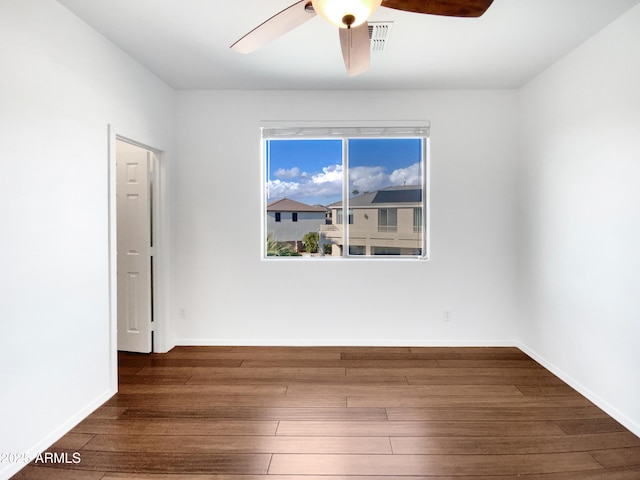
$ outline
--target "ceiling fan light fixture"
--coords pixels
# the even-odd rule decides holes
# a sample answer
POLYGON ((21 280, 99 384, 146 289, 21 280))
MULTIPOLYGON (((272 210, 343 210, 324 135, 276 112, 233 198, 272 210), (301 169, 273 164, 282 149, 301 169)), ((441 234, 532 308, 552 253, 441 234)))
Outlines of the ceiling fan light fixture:
POLYGON ((381 4, 383 0, 312 0, 312 4, 315 11, 328 22, 340 28, 347 28, 356 27, 366 22, 373 13, 381 4))

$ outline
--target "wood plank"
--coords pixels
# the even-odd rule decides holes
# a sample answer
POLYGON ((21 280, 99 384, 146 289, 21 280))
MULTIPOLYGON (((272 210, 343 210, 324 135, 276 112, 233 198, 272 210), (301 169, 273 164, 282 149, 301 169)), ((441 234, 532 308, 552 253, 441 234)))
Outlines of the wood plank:
POLYGON ((423 376, 438 376, 442 377, 457 376, 469 377, 474 375, 487 376, 491 376, 512 375, 516 378, 537 377, 547 377, 551 374, 544 369, 536 367, 528 368, 502 368, 480 367, 471 369, 466 367, 462 368, 428 368, 346 368, 346 375, 356 375, 363 376, 367 375, 376 376, 403 376, 419 378, 423 376))
POLYGON ((118 368, 119 375, 134 375, 140 372, 144 367, 140 366, 128 367, 123 366, 118 368))
POLYGON ((307 437, 297 436, 293 437, 283 436, 200 436, 196 435, 168 436, 126 435, 97 435, 83 448, 83 452, 89 450, 112 452, 177 453, 330 453, 353 454, 392 454, 391 447, 388 439, 383 437, 307 437))
POLYGON ((64 436, 53 444, 50 448, 53 450, 72 450, 77 451, 86 445, 89 441, 93 439, 95 435, 93 434, 68 433, 64 436))
POLYGON ((439 358, 450 359, 481 359, 527 359, 533 361, 531 358, 518 348, 514 347, 486 347, 410 347, 411 353, 417 353, 425 355, 434 355, 439 358))
POLYGON ((139 362, 139 365, 145 368, 153 367, 156 368, 185 368, 189 367, 198 368, 204 367, 213 368, 239 368, 244 360, 240 359, 216 358, 178 358, 158 357, 152 356, 148 362, 139 362))
POLYGON ((489 375, 474 375, 470 368, 467 375, 461 375, 459 374, 450 376, 426 374, 412 375, 407 376, 407 383, 411 385, 516 385, 520 386, 527 385, 545 385, 552 386, 565 384, 558 378, 551 375, 522 375, 510 372, 505 372, 502 376, 499 372, 489 375))
POLYGON ((360 376, 352 375, 348 377, 342 374, 338 375, 322 375, 322 376, 310 374, 283 375, 279 376, 274 375, 266 376, 262 376, 257 372, 254 371, 254 375, 230 376, 221 376, 212 374, 205 372, 193 374, 187 384, 289 384, 344 385, 407 385, 407 379, 403 376, 390 376, 386 377, 364 376, 360 376))
POLYGON ((624 427, 609 416, 602 418, 572 419, 560 420, 556 422, 561 429, 566 433, 571 435, 618 432, 627 430, 624 427))
POLYGON ((266 367, 273 368, 288 367, 295 366, 307 368, 331 367, 348 368, 437 368, 440 366, 438 361, 429 359, 423 360, 418 359, 414 360, 392 360, 376 359, 354 360, 347 360, 335 359, 331 360, 321 359, 281 359, 277 360, 245 360, 242 364, 242 368, 262 368, 266 367))
POLYGON ((292 367, 279 367, 271 368, 267 367, 258 369, 254 368, 237 368, 215 367, 143 367, 138 373, 142 375, 199 375, 206 374, 207 376, 226 377, 232 378, 237 377, 285 377, 298 375, 313 376, 345 376, 345 368, 339 367, 312 367, 308 368, 292 367))
POLYGON ((452 456, 438 455, 312 455, 274 454, 268 471, 269 474, 302 475, 430 475, 436 476, 477 475, 509 475, 536 474, 569 471, 573 472, 592 470, 602 468, 589 454, 583 453, 536 455, 456 455, 452 456))
POLYGON ((71 433, 88 434, 128 434, 151 435, 275 435, 278 423, 277 421, 253 421, 211 420, 204 422, 195 420, 175 419, 155 419, 151 421, 144 419, 111 420, 87 418, 73 429, 71 433))
POLYGON ((188 374, 182 375, 119 375, 118 381, 120 388, 124 385, 136 384, 141 385, 184 385, 192 376, 188 374))
POLYGON ((523 395, 536 396, 545 396, 568 395, 573 395, 571 394, 579 395, 579 393, 569 386, 565 384, 560 385, 544 386, 520 385, 516 384, 516 387, 521 391, 523 395))
POLYGON ((106 419, 116 419, 121 417, 127 409, 127 407, 116 407, 103 405, 91 413, 89 417, 95 419, 99 418, 106 419))
POLYGON ((187 406, 169 407, 134 407, 127 409, 122 418, 158 419, 162 418, 173 419, 198 419, 203 421, 213 419, 262 420, 304 420, 311 421, 315 420, 368 421, 387 421, 386 408, 358 408, 336 407, 329 408, 311 407, 278 407, 270 408, 230 406, 203 408, 187 406))
POLYGON ((103 477, 103 472, 87 471, 58 468, 52 468, 48 466, 36 466, 31 463, 11 478, 11 480, 101 480, 103 477))
POLYGON ((362 347, 364 348, 344 349, 341 357, 346 360, 360 360, 373 359, 394 360, 411 359, 434 360, 523 360, 535 363, 525 354, 516 348, 490 347, 411 347, 408 349, 402 348, 374 348, 362 347))
MULTIPOLYGON (((602 466, 607 468, 631 466, 640 467, 640 446, 633 446, 635 447, 609 449, 592 452, 592 455, 602 466)), ((639 476, 640 479, 640 469, 639 472, 638 470, 639 476)))
POLYGON ((244 355, 245 358, 250 357, 254 358, 259 356, 288 355, 295 355, 295 354, 311 356, 316 355, 322 355, 335 354, 339 355, 345 349, 350 347, 334 346, 241 346, 232 346, 231 352, 244 355))
POLYGON ((529 369, 534 368, 543 369, 543 367, 533 361, 526 359, 516 359, 506 360, 492 358, 494 359, 454 359, 438 360, 438 366, 445 368, 467 368, 471 369, 482 368, 527 368, 529 369))
POLYGON ((552 397, 554 405, 568 407, 592 406, 587 399, 579 396, 549 397, 530 397, 513 395, 495 397, 486 395, 480 396, 435 396, 431 397, 425 396, 408 396, 402 397, 394 396, 380 397, 348 396, 347 401, 347 406, 352 407, 441 407, 456 406, 461 407, 494 406, 541 407, 549 404, 552 397))
POLYGON ((110 406, 118 406, 122 407, 151 405, 161 407, 187 405, 206 407, 231 405, 244 406, 269 407, 346 407, 346 397, 339 395, 324 395, 320 396, 304 395, 221 395, 199 394, 174 394, 170 396, 163 394, 117 394, 106 403, 110 406))
MULTIPOLYGON (((185 473, 194 474, 265 474, 272 456, 268 454, 213 454, 175 453, 165 452, 154 454, 130 452, 103 452, 82 450, 80 463, 76 464, 65 465, 63 469, 70 470, 95 471, 151 473, 160 475, 165 474, 185 473)), ((49 464, 51 469, 62 468, 59 464, 49 464)))
POLYGON ((452 406, 450 407, 422 408, 417 407, 399 408, 392 407, 386 409, 387 416, 390 421, 445 421, 449 420, 468 421, 543 421, 575 419, 608 418, 607 414, 595 406, 568 407, 552 406, 530 407, 498 406, 486 407, 487 406, 468 407, 452 406))
POLYGON ((407 386, 369 385, 318 385, 301 384, 289 386, 287 395, 318 395, 323 394, 353 396, 395 397, 416 396, 476 396, 487 395, 492 396, 496 395, 505 396, 511 395, 522 396, 521 392, 513 385, 449 385, 407 386))
POLYGON ((563 435, 555 436, 502 437, 498 436, 484 437, 456 437, 448 438, 431 436, 427 437, 392 437, 391 442, 394 454, 419 454, 426 455, 437 454, 454 455, 459 454, 470 455, 497 455, 506 453, 513 454, 534 454, 572 452, 583 452, 602 449, 640 446, 640 440, 629 432, 598 435, 583 435, 575 437, 563 435))
POLYGON ((287 393, 287 385, 252 385, 200 384, 178 385, 160 385, 135 384, 131 385, 120 385, 118 394, 139 394, 144 395, 159 394, 166 395, 187 394, 200 395, 204 394, 211 395, 283 395, 287 393))
MULTIPOLYGON (((540 476, 524 476, 524 480, 636 480, 638 477, 638 469, 632 467, 631 469, 627 468, 623 469, 610 469, 594 470, 579 472, 567 472, 563 473, 547 474, 540 476)), ((488 479, 466 479, 469 480, 490 480, 488 479)), ((517 480, 523 480, 521 477, 517 480)))
POLYGON ((531 435, 553 436, 564 435, 563 431, 552 422, 389 422, 344 422, 328 421, 324 422, 308 421, 280 421, 277 430, 277 435, 324 436, 367 436, 423 436, 442 437, 449 436, 454 437, 463 436, 478 437, 497 436, 501 437, 531 435))
POLYGON ((195 349, 192 347, 177 347, 167 354, 168 358, 177 359, 182 358, 205 359, 238 360, 276 360, 280 359, 287 360, 303 360, 307 359, 328 360, 339 360, 341 353, 340 348, 286 347, 233 347, 226 350, 221 350, 215 347, 199 347, 195 349))

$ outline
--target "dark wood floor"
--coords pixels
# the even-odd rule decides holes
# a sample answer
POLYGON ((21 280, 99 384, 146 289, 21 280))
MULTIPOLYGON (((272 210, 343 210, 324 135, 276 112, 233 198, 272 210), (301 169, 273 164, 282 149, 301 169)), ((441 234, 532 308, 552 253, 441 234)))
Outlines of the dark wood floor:
POLYGON ((516 348, 326 348, 179 347, 166 354, 141 355, 120 354, 120 392, 47 451, 65 457, 69 463, 27 466, 15 479, 34 479, 297 480, 395 480, 407 479, 438 480, 640 480, 640 439, 516 348))

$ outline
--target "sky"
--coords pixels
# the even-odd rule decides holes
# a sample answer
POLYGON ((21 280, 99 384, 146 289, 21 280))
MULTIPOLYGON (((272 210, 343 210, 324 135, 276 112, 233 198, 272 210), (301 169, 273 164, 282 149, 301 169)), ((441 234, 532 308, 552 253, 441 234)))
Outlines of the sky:
MULTIPOLYGON (((286 197, 312 205, 327 205, 341 200, 343 171, 342 150, 342 139, 321 140, 311 139, 298 139, 294 140, 267 140, 267 203, 286 197)), ((410 138, 408 139, 352 139, 348 140, 349 164, 349 192, 357 191, 361 194, 394 185, 412 185, 421 184, 421 166, 422 148, 420 139, 410 138)))

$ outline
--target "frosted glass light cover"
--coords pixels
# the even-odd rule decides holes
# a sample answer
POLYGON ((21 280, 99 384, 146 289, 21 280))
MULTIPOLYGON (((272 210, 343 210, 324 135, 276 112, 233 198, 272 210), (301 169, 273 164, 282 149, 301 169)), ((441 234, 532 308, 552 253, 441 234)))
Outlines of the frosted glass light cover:
POLYGON ((382 0, 312 0, 312 4, 315 11, 326 20, 330 23, 341 28, 356 27, 364 23, 381 4, 382 0), (348 15, 353 16, 355 20, 349 25, 345 24, 343 20, 348 15))

